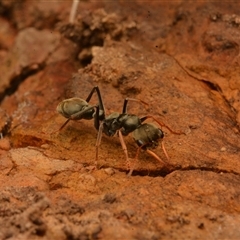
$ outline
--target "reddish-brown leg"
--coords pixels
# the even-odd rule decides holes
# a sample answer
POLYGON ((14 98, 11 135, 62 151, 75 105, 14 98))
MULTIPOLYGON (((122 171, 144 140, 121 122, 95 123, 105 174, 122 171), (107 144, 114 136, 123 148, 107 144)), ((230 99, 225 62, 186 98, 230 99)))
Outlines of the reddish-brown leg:
POLYGON ((122 134, 120 130, 117 132, 117 133, 119 137, 121 145, 125 155, 126 159, 126 164, 128 169, 130 169, 130 163, 128 155, 128 151, 126 145, 122 134))
POLYGON ((124 102, 123 107, 122 113, 127 113, 127 105, 129 101, 133 101, 138 102, 144 105, 144 106, 147 105, 148 107, 149 104, 139 99, 129 98, 125 98, 124 102))
POLYGON ((150 105, 146 102, 142 100, 133 98, 127 98, 124 100, 129 101, 133 101, 141 103, 144 105, 145 105, 149 106, 150 105))
POLYGON ((164 144, 162 140, 161 145, 162 149, 167 159, 170 160, 170 159, 164 145, 164 144))
POLYGON ((141 150, 143 146, 140 147, 139 146, 136 152, 135 158, 134 159, 134 163, 132 167, 130 167, 130 172, 129 170, 128 176, 131 176, 135 167, 136 163, 137 162, 140 151, 141 150))
MULTIPOLYGON (((162 164, 165 165, 170 165, 164 161, 156 154, 152 151, 148 149, 147 148, 146 152, 157 160, 162 164)), ((139 154, 141 149, 142 149, 143 146, 139 147, 138 147, 135 158, 134 159, 134 165, 131 169, 130 167, 130 170, 128 174, 128 176, 131 176, 134 169, 135 164, 138 159, 139 154)), ((168 155, 164 146, 163 142, 162 141, 161 145, 164 153, 168 160, 170 159, 168 155)))
POLYGON ((164 165, 167 165, 167 163, 161 159, 158 155, 151 151, 152 150, 147 149, 146 152, 157 160, 164 165))

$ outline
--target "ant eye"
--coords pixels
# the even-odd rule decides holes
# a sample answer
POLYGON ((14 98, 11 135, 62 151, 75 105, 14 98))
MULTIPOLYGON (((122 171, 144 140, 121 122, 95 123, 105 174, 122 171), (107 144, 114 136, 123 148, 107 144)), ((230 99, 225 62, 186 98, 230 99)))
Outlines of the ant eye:
POLYGON ((138 146, 142 146, 144 144, 142 140, 137 140, 137 144, 138 146))
POLYGON ((164 132, 160 129, 158 128, 159 131, 158 132, 159 137, 162 138, 164 137, 164 132))

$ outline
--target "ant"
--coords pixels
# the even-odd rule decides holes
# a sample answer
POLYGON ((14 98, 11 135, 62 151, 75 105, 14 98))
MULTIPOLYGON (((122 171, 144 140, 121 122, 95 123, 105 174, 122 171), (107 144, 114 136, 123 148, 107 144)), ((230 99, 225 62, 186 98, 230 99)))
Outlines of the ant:
MULTIPOLYGON (((139 102, 143 104, 148 105, 147 103, 141 100, 130 98, 125 98, 123 106, 122 113, 114 112, 106 117, 103 103, 100 91, 98 87, 99 86, 95 86, 90 93, 86 100, 86 101, 80 98, 73 98, 67 99, 59 103, 57 107, 57 111, 61 114, 68 119, 61 127, 59 131, 71 120, 76 120, 85 119, 89 120, 94 118, 94 127, 98 130, 98 134, 96 144, 96 152, 95 161, 96 167, 98 160, 98 152, 102 137, 102 133, 110 137, 111 137, 117 134, 119 136, 120 142, 124 152, 126 160, 129 165, 129 160, 127 148, 123 138, 123 136, 127 136, 128 134, 132 133, 134 139, 138 146, 138 148, 135 159, 137 158, 140 150, 142 149, 166 166, 169 165, 159 157, 152 151, 149 149, 155 149, 158 145, 161 140, 161 146, 166 157, 169 161, 169 157, 164 146, 163 142, 164 134, 162 130, 155 125, 151 123, 144 123, 144 121, 150 118, 157 122, 161 127, 165 127, 171 132, 175 134, 182 134, 173 131, 167 126, 159 121, 154 117, 150 115, 145 116, 140 118, 136 115, 127 113, 127 106, 129 101, 139 102), (92 106, 88 104, 92 96, 95 91, 96 91, 98 98, 99 104, 92 106)), ((133 174, 132 173, 133 169, 130 169, 129 175, 133 174)))

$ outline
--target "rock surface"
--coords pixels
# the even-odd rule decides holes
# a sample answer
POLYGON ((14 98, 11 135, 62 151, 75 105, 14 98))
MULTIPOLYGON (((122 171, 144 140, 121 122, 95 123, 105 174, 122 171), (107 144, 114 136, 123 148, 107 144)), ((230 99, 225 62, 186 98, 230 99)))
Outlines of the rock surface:
MULTIPOLYGON (((69 1, 53 2, 24 0, 21 4, 14 1, 1 1, 0 6, 0 61, 1 65, 0 88, 0 171, 0 239, 220 239, 240 239, 239 223, 240 219, 239 195, 240 173, 240 140, 239 135, 240 113, 239 45, 240 15, 238 3, 208 3, 200 1, 192 5, 184 1, 168 3, 156 1, 148 2, 95 2, 83 1, 79 3, 78 15, 74 25, 67 23, 71 5, 69 1), (127 176, 129 169, 118 137, 103 136, 99 150, 98 170, 94 164, 97 133, 93 120, 70 121, 62 130, 58 131, 66 119, 55 112, 58 103, 66 98, 77 97, 85 99, 96 84, 100 88, 107 116, 113 112, 121 112, 125 97, 140 99, 149 105, 129 101, 128 112, 139 116, 152 115, 163 125, 165 147, 169 157, 168 161, 161 147, 152 151, 168 164, 169 168, 142 149, 136 161, 137 146, 131 135, 124 137, 133 170, 132 177, 127 176)), ((92 97, 90 104, 98 104, 97 96, 92 97)), ((155 122, 150 118, 146 122, 155 122)))

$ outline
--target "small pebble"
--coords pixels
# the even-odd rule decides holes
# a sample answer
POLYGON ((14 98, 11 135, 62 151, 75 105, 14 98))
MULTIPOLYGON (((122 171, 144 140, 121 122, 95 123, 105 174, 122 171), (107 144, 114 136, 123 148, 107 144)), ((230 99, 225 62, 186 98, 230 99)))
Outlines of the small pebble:
POLYGON ((106 171, 104 172, 111 176, 114 174, 115 174, 115 170, 112 168, 107 168, 103 170, 106 171))
POLYGON ((191 133, 191 129, 189 127, 185 132, 184 130, 185 135, 187 135, 191 133))
POLYGON ((112 203, 116 201, 116 195, 113 193, 106 193, 102 198, 103 201, 108 203, 112 203))
POLYGON ((9 139, 5 137, 6 138, 1 138, 0 141, 0 149, 7 151, 10 150, 11 147, 9 139))
POLYGON ((42 143, 41 148, 45 149, 49 149, 50 148, 49 144, 43 144, 42 143))
POLYGON ((79 177, 80 181, 81 179, 83 183, 87 184, 91 183, 89 184, 96 185, 96 178, 89 174, 81 174, 79 177))
POLYGON ((220 150, 221 152, 225 152, 226 151, 226 147, 222 147, 220 150))

